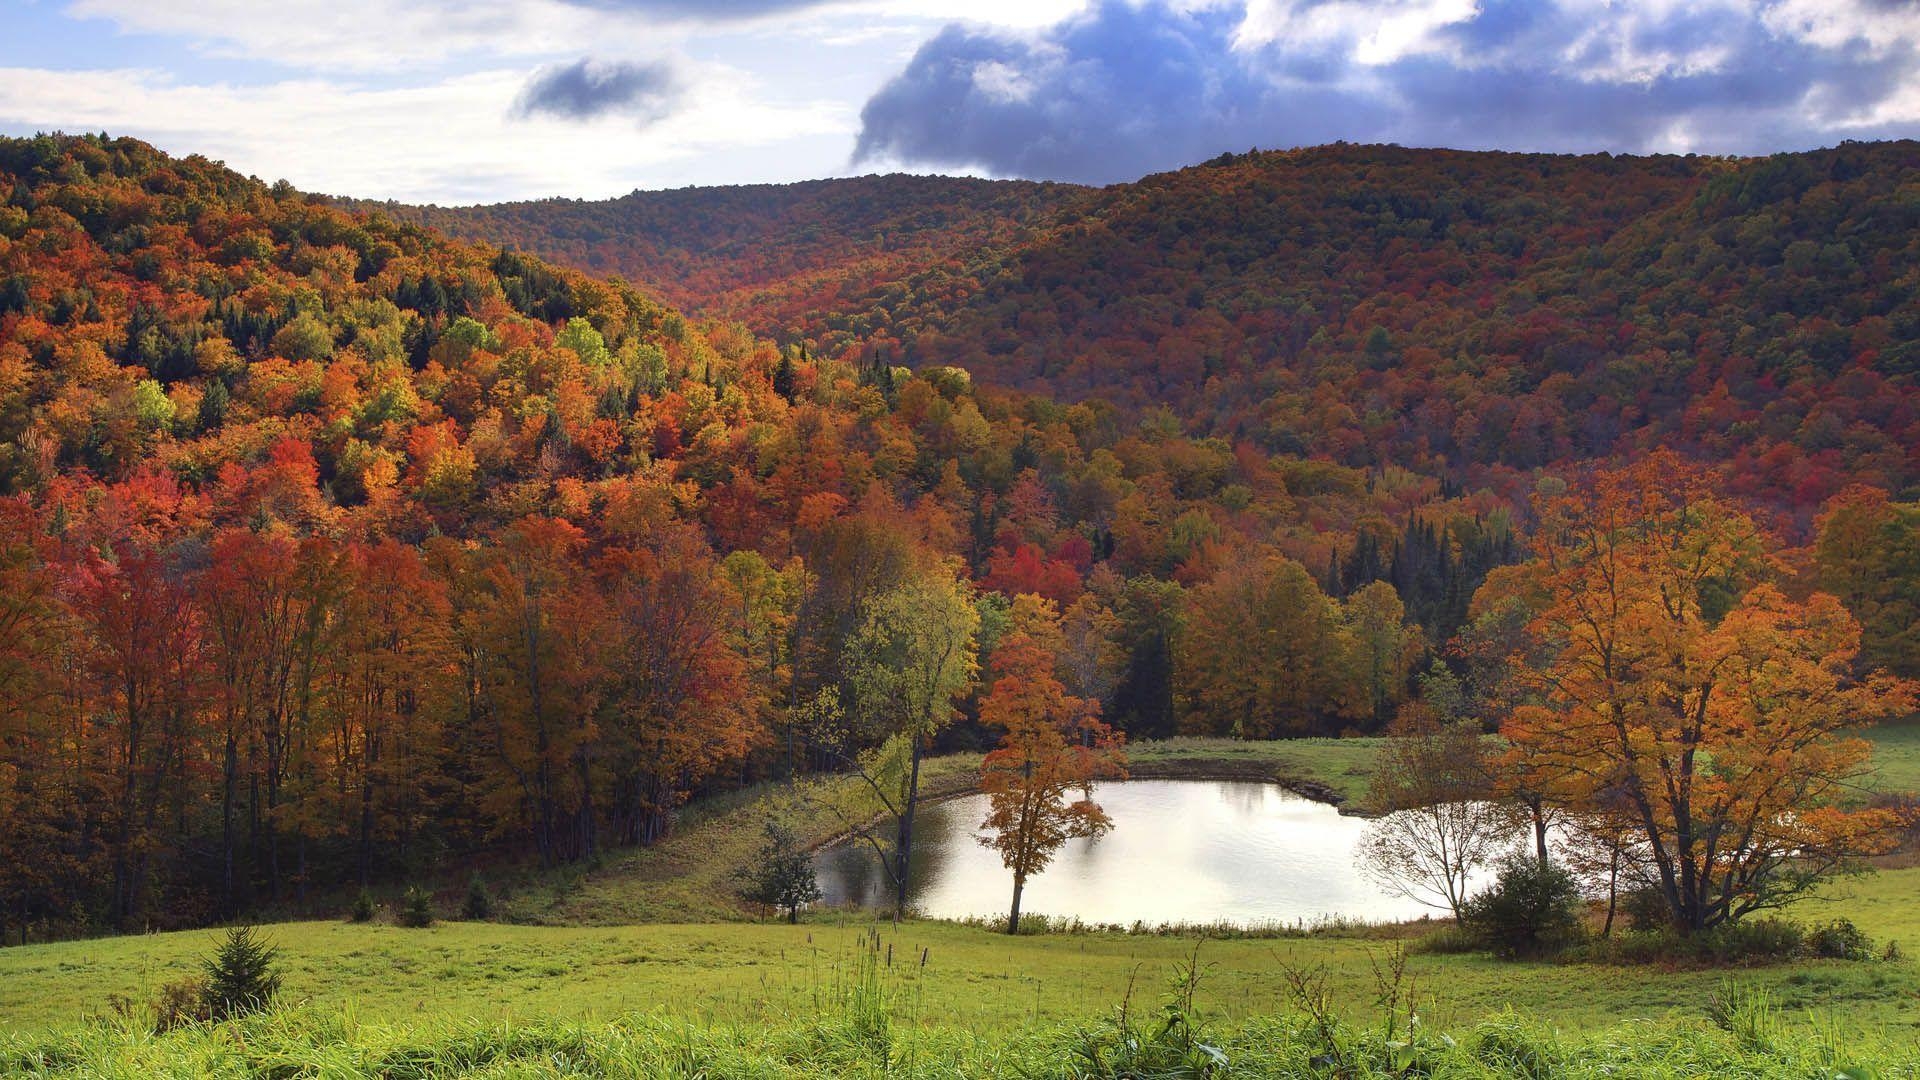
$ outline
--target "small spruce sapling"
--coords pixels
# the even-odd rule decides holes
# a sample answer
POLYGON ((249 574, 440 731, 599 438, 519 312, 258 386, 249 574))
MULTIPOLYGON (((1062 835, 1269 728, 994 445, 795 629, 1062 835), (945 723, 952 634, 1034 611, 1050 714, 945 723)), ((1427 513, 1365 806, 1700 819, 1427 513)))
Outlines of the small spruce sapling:
POLYGON ((280 987, 280 974, 273 970, 277 949, 258 936, 251 926, 232 927, 214 956, 205 962, 206 982, 206 1010, 212 1019, 219 1020, 244 1016, 270 1006, 280 987))
POLYGON ((470 879, 469 886, 462 907, 462 917, 470 921, 484 921, 491 917, 493 910, 493 899, 482 876, 477 871, 470 879))
POLYGON ((414 928, 423 928, 431 926, 435 919, 430 893, 415 886, 410 886, 403 899, 400 915, 401 925, 414 928))

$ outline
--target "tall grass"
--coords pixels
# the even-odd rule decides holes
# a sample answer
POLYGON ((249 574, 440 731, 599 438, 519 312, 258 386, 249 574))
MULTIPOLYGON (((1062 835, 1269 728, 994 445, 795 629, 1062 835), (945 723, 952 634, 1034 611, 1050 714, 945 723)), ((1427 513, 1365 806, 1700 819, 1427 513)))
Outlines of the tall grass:
POLYGON ((1696 1016, 1633 1023, 1574 1037, 1510 1011, 1446 1032, 1427 1025, 1399 948, 1377 963, 1375 1006, 1350 1017, 1335 1012, 1322 969, 1288 969, 1267 1015, 1227 1023, 1210 1010, 1199 948, 1173 971, 1155 1005, 1130 990, 1104 1018, 1015 1030, 976 1031, 922 1013, 926 955, 874 929, 851 951, 814 970, 809 1009, 778 1024, 701 1021, 652 1012, 599 1021, 433 1021, 393 1024, 359 1016, 355 1010, 297 1006, 219 1023, 198 1023, 157 1034, 153 1017, 129 1008, 51 1032, 0 1034, 0 1075, 28 1077, 373 1077, 413 1080, 442 1077, 849 1078, 1024 1077, 1038 1080, 1311 1077, 1369 1080, 1406 1077, 1471 1078, 1729 1077, 1846 1080, 1920 1078, 1920 1045, 1911 1036, 1851 1027, 1832 1013, 1791 1017, 1763 990, 1728 980, 1696 1016))

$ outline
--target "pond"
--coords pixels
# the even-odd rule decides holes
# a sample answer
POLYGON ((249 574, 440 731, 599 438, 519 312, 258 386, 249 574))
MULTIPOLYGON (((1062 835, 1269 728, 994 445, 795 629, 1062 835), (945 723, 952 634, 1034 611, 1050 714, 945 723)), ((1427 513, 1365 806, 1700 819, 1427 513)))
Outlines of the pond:
MULTIPOLYGON (((1247 781, 1135 780, 1097 785, 1094 796, 1115 824, 1104 837, 1069 841, 1026 889, 1023 911, 1100 923, 1229 922, 1238 924, 1310 922, 1328 916, 1374 921, 1409 920, 1434 911, 1416 902, 1385 893, 1359 873, 1353 853, 1367 822, 1267 783, 1247 781)), ((909 901, 920 914, 938 918, 1005 915, 1013 883, 998 854, 975 839, 986 812, 986 797, 973 795, 922 805, 917 821, 909 901)), ((868 846, 856 843, 827 848, 814 861, 827 903, 883 906, 891 901, 887 882, 868 846)))

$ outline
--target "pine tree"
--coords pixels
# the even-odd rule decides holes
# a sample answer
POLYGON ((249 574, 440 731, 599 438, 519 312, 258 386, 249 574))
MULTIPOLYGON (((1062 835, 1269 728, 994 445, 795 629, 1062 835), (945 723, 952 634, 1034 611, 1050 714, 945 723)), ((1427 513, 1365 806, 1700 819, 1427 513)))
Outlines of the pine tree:
POLYGON ((206 998, 209 1014, 216 1020, 243 1016, 269 1007, 280 987, 280 975, 272 969, 278 950, 258 937, 251 926, 232 927, 216 954, 204 964, 207 977, 206 998))
POLYGON ((775 392, 790 403, 794 400, 796 372, 793 357, 789 352, 782 350, 779 362, 772 379, 772 386, 775 392))
POLYGON ((493 906, 492 898, 481 875, 476 872, 470 880, 469 887, 462 908, 462 914, 465 919, 472 921, 483 921, 491 917, 493 906))
POLYGON ((400 921, 402 925, 415 928, 423 928, 431 926, 435 920, 430 893, 415 886, 408 889, 404 897, 400 915, 400 921))

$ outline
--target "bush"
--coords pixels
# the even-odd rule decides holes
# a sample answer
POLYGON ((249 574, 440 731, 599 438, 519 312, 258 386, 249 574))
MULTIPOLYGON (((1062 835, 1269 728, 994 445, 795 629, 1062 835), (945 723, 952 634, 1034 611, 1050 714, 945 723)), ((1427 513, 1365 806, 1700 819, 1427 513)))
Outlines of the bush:
POLYGON ((1687 964, 1713 966, 1777 963, 1806 958, 1869 960, 1876 955, 1871 939, 1847 919, 1838 919, 1810 928, 1776 916, 1727 922, 1703 932, 1685 936, 1671 929, 1629 933, 1595 941, 1580 952, 1580 959, 1601 963, 1628 964, 1687 964))
POLYGON ((401 925, 414 928, 423 928, 431 926, 436 921, 430 893, 415 886, 410 886, 404 896, 399 917, 401 925))
POLYGON ((776 911, 784 911, 789 922, 797 922, 799 909, 820 900, 823 894, 818 884, 809 853, 801 846, 793 832, 778 820, 770 819, 764 823, 764 840, 752 864, 740 871, 740 892, 744 899, 776 911))
POLYGON ((1485 947, 1480 938, 1466 927, 1448 924, 1413 940, 1409 949, 1415 953, 1435 955, 1456 955, 1476 952, 1485 947))
POLYGON ((209 985, 206 979, 198 976, 189 976, 162 985, 157 993, 154 1004, 156 1034, 162 1034, 194 1023, 212 1020, 209 985))
POLYGON ((1670 929, 1672 925, 1671 913, 1665 899, 1658 888, 1648 886, 1621 892, 1619 899, 1619 912, 1625 919, 1628 930, 1636 932, 1653 932, 1670 929))
POLYGON ((1805 949, 1811 956, 1822 958, 1852 960, 1867 960, 1873 957, 1873 944, 1868 935, 1846 918, 1837 918, 1832 921, 1809 928, 1805 936, 1805 949))
POLYGON ((476 872, 470 879, 469 886, 462 907, 462 917, 471 921, 484 921, 491 917, 493 910, 493 900, 481 875, 476 872))
POLYGON ((372 920, 376 912, 376 905, 373 897, 369 890, 362 888, 357 894, 349 910, 349 920, 354 923, 366 923, 372 920))
POLYGON ((205 993, 206 1013, 211 1019, 220 1020, 246 1015, 269 1007, 280 986, 280 975, 272 969, 278 950, 257 936, 253 928, 243 926, 230 929, 224 941, 213 957, 205 962, 206 980, 205 993))
POLYGON ((1785 919, 1770 917, 1721 923, 1709 930, 1682 938, 1683 947, 1698 959, 1718 964, 1787 961, 1803 955, 1806 947, 1806 933, 1800 925, 1785 919))
POLYGON ((1461 917, 1468 930, 1493 954, 1506 958, 1549 955, 1573 943, 1580 935, 1579 905, 1581 899, 1576 881, 1568 871, 1553 864, 1543 865, 1530 855, 1515 854, 1501 862, 1494 885, 1466 902, 1461 917))

